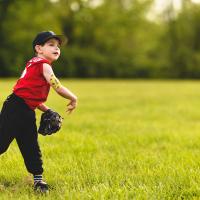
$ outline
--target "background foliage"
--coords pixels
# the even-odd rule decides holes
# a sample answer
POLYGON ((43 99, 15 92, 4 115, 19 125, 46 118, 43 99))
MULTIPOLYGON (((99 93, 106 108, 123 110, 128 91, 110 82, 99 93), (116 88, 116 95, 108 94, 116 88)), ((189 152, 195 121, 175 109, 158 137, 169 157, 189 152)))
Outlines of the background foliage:
POLYGON ((188 0, 182 1, 182 7, 178 12, 170 3, 157 18, 149 20, 148 15, 153 4, 153 0, 71 0, 36 0, 32 1, 0 0, 0 36, 1 40, 0 51, 0 76, 18 76, 24 67, 26 61, 33 56, 32 45, 32 40, 38 32, 45 30, 52 30, 57 33, 66 35, 69 41, 67 46, 62 47, 62 55, 57 63, 55 63, 55 68, 57 75, 64 77, 107 77, 130 78, 136 77, 143 78, 200 78, 200 41, 199 37, 200 29, 200 8, 199 4, 195 4, 188 0))

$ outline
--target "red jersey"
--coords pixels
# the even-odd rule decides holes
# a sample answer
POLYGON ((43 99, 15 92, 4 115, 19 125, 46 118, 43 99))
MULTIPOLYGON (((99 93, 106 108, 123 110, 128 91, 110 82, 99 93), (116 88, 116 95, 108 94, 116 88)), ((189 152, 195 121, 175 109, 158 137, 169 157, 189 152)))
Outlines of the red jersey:
POLYGON ((33 110, 39 105, 47 100, 47 97, 49 92, 50 86, 43 75, 43 64, 46 63, 50 64, 47 60, 37 57, 33 57, 27 64, 20 78, 17 82, 13 89, 14 94, 15 94, 23 99, 24 99, 25 103, 33 110))

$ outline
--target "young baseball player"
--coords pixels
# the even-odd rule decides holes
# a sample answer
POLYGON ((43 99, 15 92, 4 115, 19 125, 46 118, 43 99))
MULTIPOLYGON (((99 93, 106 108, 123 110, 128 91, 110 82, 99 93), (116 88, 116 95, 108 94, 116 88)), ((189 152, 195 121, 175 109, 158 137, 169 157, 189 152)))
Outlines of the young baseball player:
POLYGON ((61 84, 54 74, 51 64, 59 58, 60 54, 60 47, 63 43, 63 37, 58 35, 51 31, 38 33, 33 42, 33 48, 35 55, 26 65, 25 69, 13 89, 13 93, 7 97, 2 108, 0 118, 0 154, 4 153, 8 148, 13 139, 16 139, 19 148, 23 157, 26 168, 33 175, 34 181, 34 189, 43 192, 48 191, 48 185, 43 181, 42 174, 43 173, 42 160, 40 148, 38 142, 38 136, 36 124, 35 111, 36 108, 44 112, 50 109, 43 103, 47 100, 50 87, 51 87, 61 96, 67 99, 70 101, 67 108, 67 112, 71 113, 76 108, 77 102, 77 97, 68 89, 61 84))

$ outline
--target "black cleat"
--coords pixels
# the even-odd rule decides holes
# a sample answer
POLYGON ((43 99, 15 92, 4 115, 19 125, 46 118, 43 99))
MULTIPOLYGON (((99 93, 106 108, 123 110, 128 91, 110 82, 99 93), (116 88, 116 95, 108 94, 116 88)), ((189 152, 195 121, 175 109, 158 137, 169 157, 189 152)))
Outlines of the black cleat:
POLYGON ((38 182, 34 183, 34 191, 42 193, 48 193, 49 189, 49 188, 48 184, 43 181, 36 181, 38 182))

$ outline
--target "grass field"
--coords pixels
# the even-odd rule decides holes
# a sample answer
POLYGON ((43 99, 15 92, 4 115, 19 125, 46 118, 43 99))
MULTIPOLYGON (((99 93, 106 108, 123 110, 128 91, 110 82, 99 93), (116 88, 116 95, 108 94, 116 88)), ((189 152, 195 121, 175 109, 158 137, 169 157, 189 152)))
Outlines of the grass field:
MULTIPOLYGON (((69 200, 82 199, 86 200, 95 199, 140 199, 154 200, 163 199, 200 199, 200 82, 196 81, 137 81, 119 80, 115 81, 107 80, 63 80, 62 82, 79 97, 79 104, 77 110, 71 115, 65 115, 67 102, 52 91, 46 104, 59 112, 65 118, 62 130, 58 134, 48 137, 39 137, 44 163, 44 178, 53 188, 47 196, 35 195, 32 189, 32 176, 27 173, 17 146, 13 141, 8 151, 0 157, 0 199, 10 200, 15 199, 30 200, 34 199, 69 200)), ((10 93, 14 80, 0 79, 0 105, 6 97, 10 93)), ((39 120, 40 112, 36 111, 39 120)))

